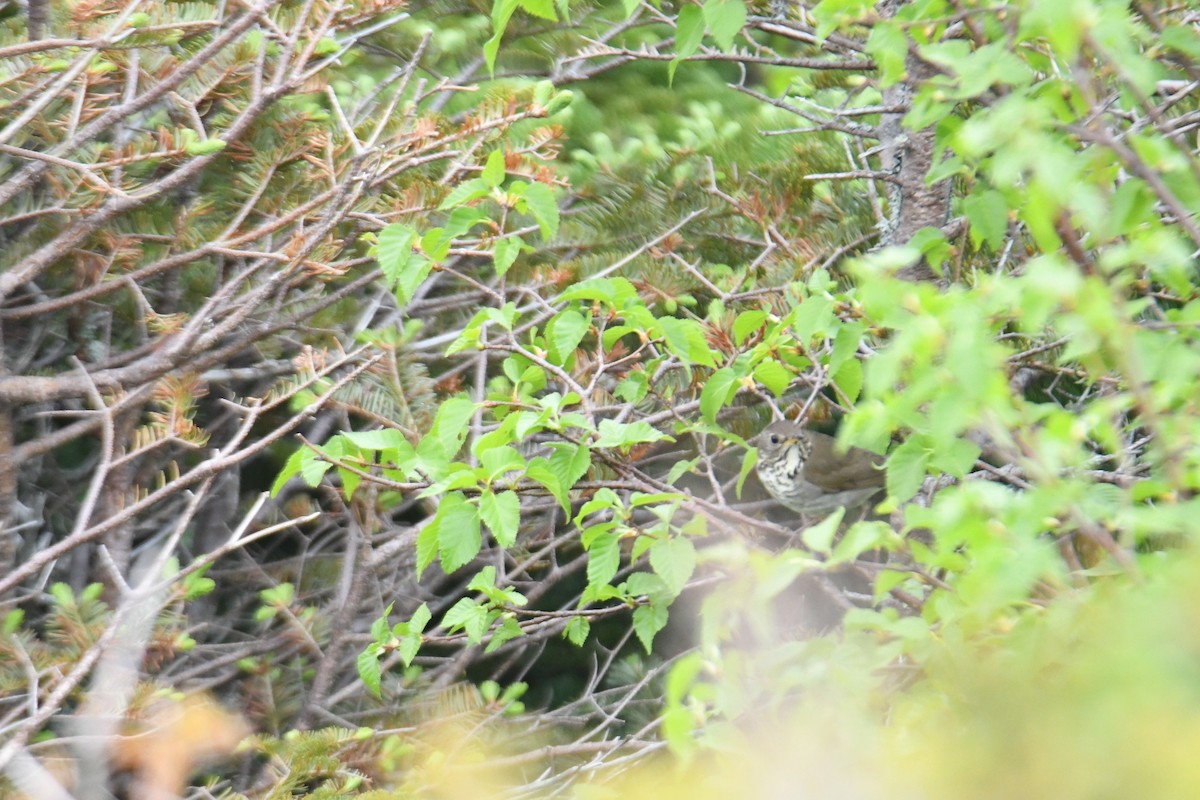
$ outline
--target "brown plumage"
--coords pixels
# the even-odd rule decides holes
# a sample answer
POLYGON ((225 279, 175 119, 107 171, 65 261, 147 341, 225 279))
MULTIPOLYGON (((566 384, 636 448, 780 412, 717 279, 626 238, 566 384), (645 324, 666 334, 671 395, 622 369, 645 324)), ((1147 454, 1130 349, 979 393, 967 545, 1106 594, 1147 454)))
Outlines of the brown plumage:
POLYGON ((757 471, 763 486, 782 504, 802 514, 824 514, 841 507, 852 508, 864 502, 884 487, 885 473, 882 468, 884 460, 881 456, 859 448, 850 448, 846 453, 838 452, 833 437, 806 429, 794 422, 778 421, 768 426, 755 440, 759 453, 757 471))

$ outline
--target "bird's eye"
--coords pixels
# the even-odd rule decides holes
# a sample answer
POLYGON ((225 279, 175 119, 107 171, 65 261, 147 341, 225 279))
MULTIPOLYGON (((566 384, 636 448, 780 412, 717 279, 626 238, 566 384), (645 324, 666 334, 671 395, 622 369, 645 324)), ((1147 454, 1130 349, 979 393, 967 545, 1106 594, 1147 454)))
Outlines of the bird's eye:
POLYGON ((779 434, 773 433, 768 436, 768 440, 771 445, 778 445, 782 442, 782 438, 779 434))

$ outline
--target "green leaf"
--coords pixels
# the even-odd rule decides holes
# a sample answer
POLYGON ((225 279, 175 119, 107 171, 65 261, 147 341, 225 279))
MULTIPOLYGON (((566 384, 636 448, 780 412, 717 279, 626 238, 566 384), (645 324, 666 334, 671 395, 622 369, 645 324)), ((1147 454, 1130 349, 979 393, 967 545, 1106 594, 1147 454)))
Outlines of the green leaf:
POLYGON ((411 451, 412 447, 402 432, 394 428, 382 428, 377 430, 367 431, 349 431, 344 432, 338 435, 360 449, 380 451, 389 450, 411 451))
POLYGON ((828 361, 827 366, 831 373, 836 374, 842 365, 849 359, 854 357, 861 342, 865 327, 862 323, 850 323, 839 326, 836 336, 833 349, 828 361))
POLYGON ((735 395, 740 381, 733 369, 726 367, 714 372, 705 383, 701 392, 700 403, 700 408, 703 418, 711 423, 715 423, 717 414, 735 395))
POLYGON ((757 450, 754 448, 747 448, 743 456, 742 463, 738 476, 736 484, 736 493, 740 499, 745 481, 756 465, 757 461, 757 450))
POLYGON ((789 316, 795 337, 802 343, 807 343, 814 335, 827 333, 833 322, 833 304, 831 299, 823 295, 809 295, 799 305, 789 316))
POLYGON ((673 439, 655 428, 646 422, 622 423, 609 419, 602 419, 598 427, 599 437, 592 446, 599 448, 618 448, 638 443, 659 441, 665 439, 673 439))
POLYGON ((456 456, 468 434, 468 424, 475 411, 475 403, 463 397, 459 396, 447 399, 439 407, 433 424, 426 438, 422 440, 419 451, 423 453, 430 453, 431 449, 443 458, 448 460, 456 456))
POLYGON ((792 374, 781 363, 774 359, 766 359, 755 366, 754 375, 755 379, 769 389, 777 398, 782 397, 791 382, 792 374))
POLYGON ((941 273, 942 267, 952 254, 952 249, 945 236, 940 229, 932 227, 925 227, 916 232, 909 240, 908 246, 917 248, 932 268, 941 273))
POLYGON ((462 205, 450 213, 450 218, 446 221, 445 228, 433 228, 421 237, 421 248, 429 258, 435 261, 443 261, 450 252, 450 248, 454 243, 455 237, 463 235, 475 225, 487 219, 482 211, 466 205, 462 205))
POLYGON ((706 0, 703 6, 703 16, 709 31, 720 48, 727 51, 731 49, 735 38, 742 29, 746 21, 747 15, 745 4, 742 0, 706 0))
POLYGON ((289 480, 300 472, 305 453, 309 448, 302 446, 290 455, 273 484, 270 493, 272 498, 277 497, 279 493, 289 480))
POLYGON ((557 17, 552 0, 520 0, 520 7, 528 13, 536 17, 550 21, 557 21, 557 17))
POLYGON ((609 584, 618 571, 620 562, 619 538, 615 533, 604 531, 591 540, 588 546, 588 553, 587 574, 588 584, 592 586, 600 586, 609 584))
POLYGON ((899 25, 892 21, 880 20, 873 25, 866 44, 866 50, 873 58, 879 70, 881 87, 892 86, 904 77, 908 52, 908 41, 899 25))
POLYGON ((298 472, 308 485, 314 487, 318 485, 325 474, 333 465, 327 460, 322 459, 320 453, 308 446, 304 447, 291 457, 285 466, 284 471, 277 480, 273 490, 276 494, 286 480, 283 475, 288 474, 295 458, 296 471, 291 471, 289 477, 298 472))
POLYGON ((436 559, 438 551, 438 529, 436 519, 420 529, 417 536, 416 549, 416 567, 417 577, 420 578, 423 573, 436 559))
POLYGON ((470 504, 460 492, 452 492, 445 495, 439 504, 435 519, 427 528, 434 528, 442 568, 445 573, 450 574, 471 561, 478 553, 482 546, 482 539, 479 512, 476 506, 470 504))
POLYGON ((414 631, 418 633, 424 631, 428 623, 431 619, 432 615, 426 603, 423 602, 414 613, 408 624, 410 632, 414 631))
MULTIPOLYGON (((522 471, 526 466, 526 461, 517 449, 509 445, 501 445, 496 441, 484 443, 488 437, 484 437, 476 449, 480 459, 480 467, 484 472, 483 478, 487 483, 492 484, 507 474, 516 471, 522 471)), ((498 429, 492 435, 504 429, 498 429)))
POLYGON ((397 295, 403 303, 407 303, 416 289, 428 274, 431 264, 422 256, 415 255, 413 245, 416 240, 416 232, 407 226, 394 222, 382 229, 378 235, 376 254, 379 265, 390 285, 397 286, 397 295))
POLYGON ((498 276, 504 276, 514 263, 525 244, 520 236, 512 235, 494 240, 492 253, 495 271, 498 276))
POLYGON ((391 614, 394 604, 389 604, 380 617, 376 618, 372 623, 370 629, 370 633, 372 640, 378 643, 384 643, 391 635, 391 630, 388 621, 388 616, 391 614))
POLYGON ((950 440, 948 444, 941 446, 931 455, 929 464, 934 468, 959 479, 963 479, 968 472, 972 470, 981 452, 980 446, 966 439, 956 437, 950 440))
POLYGON ((665 689, 665 708, 661 716, 662 731, 670 749, 682 759, 693 757, 698 747, 694 732, 699 723, 697 716, 684 702, 705 665, 703 657, 697 652, 692 652, 677 660, 668 674, 665 689))
POLYGON ((1125 235, 1131 233, 1138 227, 1151 221, 1154 216, 1153 211, 1156 201, 1154 194, 1144 181, 1136 178, 1128 178, 1114 192, 1110 206, 1111 225, 1106 233, 1111 236, 1125 235))
POLYGON ((564 486, 561 479, 551 467, 547 459, 539 457, 530 461, 526 471, 526 477, 540 484, 554 497, 558 500, 565 513, 570 513, 570 507, 569 486, 564 486))
POLYGON ((433 263, 422 254, 413 254, 406 269, 401 273, 396 282, 394 289, 397 299, 401 305, 406 305, 412 298, 420 286, 428 276, 433 267, 433 263))
POLYGON ((469 598, 459 598, 457 603, 449 609, 443 617, 442 624, 448 631, 452 632, 460 628, 465 631, 470 642, 477 644, 481 641, 483 636, 490 624, 488 609, 469 598))
POLYGON ((490 597, 496 590, 496 568, 491 565, 486 566, 472 578, 467 587, 469 591, 479 591, 490 597))
POLYGON ((700 457, 694 458, 687 458, 682 461, 678 461, 671 465, 671 470, 667 474, 667 482, 674 486, 674 483, 692 470, 696 469, 696 464, 700 463, 700 457))
POLYGON ((673 84, 673 78, 678 65, 684 60, 694 54, 703 38, 705 26, 703 11, 699 7, 689 4, 685 4, 680 8, 676 23, 676 56, 670 63, 668 69, 669 84, 673 84))
POLYGON ((963 212, 970 223, 970 237, 973 245, 977 248, 984 242, 992 249, 997 250, 1002 246, 1008 230, 1008 203, 1000 193, 993 190, 980 190, 962 199, 963 212))
POLYGON ((623 310, 632 303, 640 303, 637 289, 628 279, 621 277, 615 278, 595 278, 583 281, 563 291, 557 299, 563 302, 574 300, 599 301, 617 310, 623 310))
POLYGON ((878 602, 887 596, 893 588, 895 588, 912 579, 912 573, 905 571, 897 571, 885 570, 878 573, 876 577, 873 589, 874 598, 878 602))
POLYGON ((1200 39, 1193 26, 1172 24, 1166 27, 1161 34, 1161 40, 1162 44, 1183 54, 1194 60, 1200 60, 1200 39))
MULTIPOLYGON (((484 651, 485 654, 489 654, 497 650, 505 643, 515 638, 525 635, 525 632, 511 615, 503 615, 500 623, 494 631, 484 651)), ((522 706, 522 704, 516 703, 509 706, 522 706)))
POLYGON ((830 554, 832 543, 845 513, 845 508, 838 508, 828 516, 820 522, 805 529, 802 534, 802 540, 812 552, 820 554, 830 554))
POLYGON ((512 15, 518 7, 518 0, 495 0, 492 13, 493 35, 484 45, 483 50, 489 72, 494 73, 496 56, 507 25, 512 15))
POLYGON ((683 536, 669 539, 660 540, 650 547, 649 560, 654 571, 665 583, 673 595, 678 595, 684 588, 694 572, 696 564, 696 551, 691 541, 683 536))
POLYGON ((589 447, 566 444, 557 445, 548 462, 550 468, 558 477, 564 486, 569 489, 581 478, 585 475, 591 465, 591 453, 589 447))
POLYGON ((837 28, 863 19, 873 12, 874 6, 874 0, 822 0, 812 8, 810 13, 817 22, 817 37, 824 39, 837 28))
POLYGON ((393 631, 402 639, 396 651, 406 667, 410 666, 422 643, 422 635, 432 616, 427 604, 423 602, 417 609, 410 620, 406 623, 399 623, 393 631))
POLYGON ((590 623, 585 616, 576 616, 569 621, 563 633, 564 637, 580 648, 585 643, 590 631, 590 623))
POLYGON ((357 672, 360 678, 374 696, 381 699, 381 668, 379 659, 382 649, 378 643, 371 643, 357 656, 356 661, 357 672))
POLYGON ((695 320, 670 317, 660 317, 655 320, 655 327, 661 332, 668 349, 686 363, 715 368, 715 359, 707 341, 703 327, 695 320))
POLYGON ((677 704, 684 700, 705 666, 704 657, 698 652, 693 651, 679 659, 670 669, 664 688, 664 699, 667 705, 677 704))
POLYGON ((558 204, 553 189, 546 184, 534 182, 528 185, 524 194, 525 203, 528 210, 537 222, 544 240, 549 240, 557 235, 560 219, 558 204))
POLYGON ((488 195, 490 186, 482 177, 465 181, 454 188, 439 206, 440 211, 460 206, 471 201, 488 195))
POLYGON ((675 596, 670 590, 664 580, 656 574, 645 572, 636 572, 629 576, 624 585, 629 595, 633 597, 645 597, 660 600, 669 600, 675 596))
POLYGON ((860 395, 864 379, 862 365, 857 359, 848 359, 832 377, 837 386, 845 395, 848 401, 852 403, 856 401, 860 395))
POLYGON ((561 366, 566 363, 590 328, 590 320, 577 310, 566 309, 550 319, 546 327, 546 335, 549 346, 549 353, 552 363, 561 366))
POLYGON ((751 333, 759 331, 767 320, 767 312, 756 309, 743 312, 738 315, 733 323, 732 330, 735 343, 741 345, 751 333))
POLYGON ((520 499, 513 491, 504 491, 497 494, 487 490, 480 497, 480 515, 501 547, 511 547, 515 541, 520 522, 520 499))
MULTIPOLYGON (((454 209, 447 220, 443 236, 445 236, 448 243, 456 237, 463 235, 476 225, 489 219, 480 209, 468 206, 461 206, 454 209)), ((440 257, 444 258, 444 254, 440 257)))
POLYGON ((630 371, 626 377, 620 382, 614 390, 614 396, 628 403, 636 404, 645 398, 649 390, 649 377, 644 370, 635 369, 630 371))
POLYGON ((930 453, 918 436, 913 436, 893 450, 887 461, 886 482, 889 499, 898 502, 908 501, 920 488, 925 478, 930 453))
POLYGON ((664 628, 668 620, 668 610, 665 605, 649 604, 635 608, 633 615, 633 624, 635 632, 648 653, 652 652, 653 641, 656 634, 664 628))
POLYGON ((489 156, 479 179, 486 187, 494 189, 500 186, 506 177, 505 156, 502 150, 495 150, 489 156))
POLYGON ((895 535, 890 526, 884 521, 870 521, 853 524, 836 544, 827 563, 831 565, 854 561, 864 553, 881 547, 889 543, 895 535))

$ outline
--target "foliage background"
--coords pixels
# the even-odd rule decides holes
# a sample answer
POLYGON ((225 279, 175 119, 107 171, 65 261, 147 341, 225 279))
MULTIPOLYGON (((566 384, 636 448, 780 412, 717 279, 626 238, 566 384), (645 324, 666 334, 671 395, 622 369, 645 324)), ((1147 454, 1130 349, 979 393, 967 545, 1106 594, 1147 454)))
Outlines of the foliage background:
POLYGON ((1200 482, 1196 260, 1200 198, 1197 12, 1184 3, 825 0, 817 4, 464 2, 30 3, 0 11, 0 600, 4 786, 32 797, 533 795, 774 794, 803 785, 832 796, 1180 796, 1196 789, 1196 490, 1200 482), (798 520, 766 500, 753 475, 752 435, 783 412, 888 456, 886 498, 867 520, 798 520))

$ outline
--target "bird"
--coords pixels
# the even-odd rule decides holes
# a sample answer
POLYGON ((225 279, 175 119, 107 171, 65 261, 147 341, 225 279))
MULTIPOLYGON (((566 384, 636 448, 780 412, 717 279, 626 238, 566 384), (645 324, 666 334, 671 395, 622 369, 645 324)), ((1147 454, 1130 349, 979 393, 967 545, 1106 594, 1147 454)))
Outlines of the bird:
POLYGON ((804 427, 794 422, 782 420, 771 423, 755 439, 758 455, 756 470, 761 483, 777 502, 803 515, 825 515, 839 508, 851 509, 864 503, 885 486, 884 458, 869 451, 854 447, 839 453, 833 437, 804 427))

